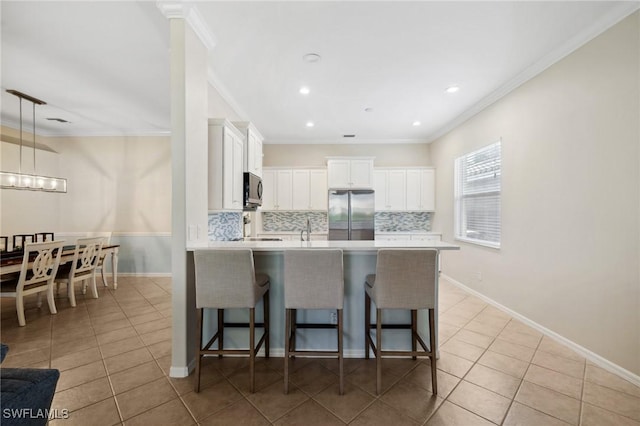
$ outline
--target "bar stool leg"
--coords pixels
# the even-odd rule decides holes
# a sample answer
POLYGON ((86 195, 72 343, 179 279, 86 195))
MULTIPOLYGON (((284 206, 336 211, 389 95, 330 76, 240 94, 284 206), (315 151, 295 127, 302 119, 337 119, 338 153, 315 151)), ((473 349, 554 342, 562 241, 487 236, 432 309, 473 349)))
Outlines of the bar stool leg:
MULTIPOLYGON (((290 350, 293 352, 297 351, 296 350, 296 338, 297 314, 297 310, 295 309, 291 309, 291 345, 290 350)), ((295 359, 295 355, 292 355, 292 358, 295 359)))
POLYGON ((270 351, 270 305, 269 290, 267 290, 264 296, 263 318, 265 338, 265 358, 268 359, 270 351))
POLYGON ((365 307, 364 305, 365 313, 365 359, 369 359, 370 355, 369 353, 370 349, 369 340, 371 328, 370 326, 371 322, 371 300, 368 294, 365 291, 365 307))
MULTIPOLYGON (((224 338, 224 309, 219 309, 217 310, 218 322, 218 348, 220 351, 223 350, 224 344, 223 346, 224 338)), ((219 354, 218 357, 221 358, 223 357, 223 354, 219 354)))
POLYGON ((376 352, 376 391, 377 395, 381 395, 382 385, 381 387, 382 377, 382 357, 381 334, 382 326, 382 310, 378 308, 376 310, 376 352))
POLYGON ((201 354, 202 347, 203 321, 203 308, 198 309, 197 318, 198 329, 196 355, 195 378, 195 391, 197 394, 200 390, 200 382, 201 364, 202 352, 201 354))
MULTIPOLYGON (((417 350, 417 310, 411 310, 411 329, 412 337, 411 335, 412 341, 412 351, 415 353, 417 350)), ((416 356, 412 356, 413 361, 414 360, 418 359, 417 358, 416 356)))
POLYGON ((437 376, 436 359, 435 336, 435 326, 434 309, 429 309, 429 321, 430 343, 430 361, 431 365, 432 385, 433 394, 437 396, 437 376))
POLYGON ((288 395, 289 379, 289 362, 290 352, 291 314, 291 309, 286 309, 285 328, 285 343, 284 378, 284 393, 288 395))
POLYGON ((342 308, 337 310, 338 339, 338 343, 339 373, 340 377, 339 394, 342 395, 344 394, 344 380, 343 343, 343 312, 342 308))
POLYGON ((254 394, 255 382, 255 308, 250 308, 250 392, 254 394))

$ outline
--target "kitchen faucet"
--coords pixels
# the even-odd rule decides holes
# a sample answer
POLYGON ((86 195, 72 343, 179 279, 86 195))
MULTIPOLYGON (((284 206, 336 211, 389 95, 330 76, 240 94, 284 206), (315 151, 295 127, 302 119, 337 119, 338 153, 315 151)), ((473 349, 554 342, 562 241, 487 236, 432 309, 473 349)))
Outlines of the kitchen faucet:
MULTIPOLYGON (((310 220, 311 219, 307 218, 306 227, 306 241, 310 241, 311 227, 310 220)), ((301 241, 305 241, 303 235, 305 231, 303 230, 301 230, 300 234, 301 241)))

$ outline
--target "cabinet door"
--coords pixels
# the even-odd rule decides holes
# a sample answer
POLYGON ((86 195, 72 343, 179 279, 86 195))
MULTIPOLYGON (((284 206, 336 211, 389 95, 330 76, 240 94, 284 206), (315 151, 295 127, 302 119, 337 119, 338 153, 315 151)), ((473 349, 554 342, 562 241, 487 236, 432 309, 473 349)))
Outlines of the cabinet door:
POLYGON ((418 169, 407 169, 406 172, 406 209, 410 211, 421 210, 421 198, 422 187, 421 183, 422 179, 422 170, 418 169))
POLYGON ((328 206, 327 170, 309 170, 309 210, 327 210, 328 206))
POLYGON ((422 170, 421 179, 421 205, 420 209, 428 211, 435 211, 435 170, 431 169, 422 170))
POLYGON ((292 210, 309 210, 310 200, 310 175, 309 170, 293 170, 292 173, 293 178, 292 187, 292 210))
POLYGON ((373 184, 373 160, 350 160, 350 178, 349 182, 351 187, 356 188, 372 188, 373 184))
POLYGON ((276 170, 263 170, 263 186, 262 205, 261 210, 274 210, 276 202, 275 196, 276 192, 276 170))
POLYGON ((387 200, 388 210, 393 211, 401 211, 406 209, 406 174, 405 170, 389 170, 387 178, 387 200))
POLYGON ((232 139, 233 144, 232 181, 232 208, 237 209, 243 209, 243 141, 235 135, 232 139))
POLYGON ((256 135, 256 134, 249 129, 247 132, 247 171, 254 174, 258 176, 262 176, 262 141, 256 135))
POLYGON ((225 127, 223 135, 223 161, 222 165, 223 171, 223 209, 234 209, 233 203, 234 177, 234 141, 233 134, 225 127))
POLYGON ((375 211, 383 211, 387 210, 387 178, 388 174, 386 170, 375 170, 373 178, 373 187, 374 191, 375 201, 374 205, 375 211))
POLYGON ((278 170, 276 178, 277 180, 276 187, 277 185, 276 196, 276 210, 292 210, 292 170, 278 170))
POLYGON ((329 188, 350 188, 350 160, 328 160, 328 180, 329 188))

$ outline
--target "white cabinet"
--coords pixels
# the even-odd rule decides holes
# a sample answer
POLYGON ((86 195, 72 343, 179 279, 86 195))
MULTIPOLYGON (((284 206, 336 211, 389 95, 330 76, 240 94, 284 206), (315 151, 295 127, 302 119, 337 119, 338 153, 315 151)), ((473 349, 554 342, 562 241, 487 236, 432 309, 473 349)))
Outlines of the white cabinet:
POLYGON ((373 158, 369 157, 365 158, 354 158, 328 157, 327 161, 328 169, 328 187, 332 189, 340 188, 357 189, 369 189, 373 187, 373 158))
POLYGON ((292 170, 288 169, 263 169, 263 193, 262 210, 292 210, 292 170))
POLYGON ((435 170, 428 168, 423 168, 419 169, 406 169, 406 209, 417 211, 435 211, 435 170))
POLYGON ((208 174, 208 202, 209 210, 242 210, 243 206, 243 134, 225 119, 209 119, 208 124, 208 163, 209 167, 208 174))
POLYGON ((327 171, 323 169, 293 169, 293 210, 327 210, 327 200, 328 196, 327 183, 327 171))
POLYGON ((262 177, 263 167, 263 139, 264 139, 252 123, 248 122, 232 122, 236 127, 244 133, 244 161, 243 166, 245 172, 249 172, 261 177, 262 177))
POLYGON ((402 211, 406 209, 406 171, 402 169, 375 169, 374 174, 375 208, 376 211, 402 211))
POLYGON ((426 241, 432 242, 435 241, 441 241, 441 236, 438 234, 428 234, 412 233, 414 234, 406 233, 388 233, 384 234, 376 234, 374 239, 381 241, 397 241, 401 240, 426 241))

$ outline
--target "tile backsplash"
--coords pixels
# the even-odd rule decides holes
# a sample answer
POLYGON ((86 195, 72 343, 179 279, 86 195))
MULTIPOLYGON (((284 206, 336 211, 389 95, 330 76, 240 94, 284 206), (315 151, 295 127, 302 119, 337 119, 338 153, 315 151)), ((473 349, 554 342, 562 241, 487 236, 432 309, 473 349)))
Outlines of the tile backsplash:
POLYGON ((208 237, 209 241, 225 241, 241 239, 242 237, 242 225, 243 221, 242 216, 242 212, 220 212, 216 213, 209 213, 208 218, 208 237))
POLYGON ((312 232, 327 232, 328 228, 326 212, 288 211, 270 211, 262 213, 263 230, 269 232, 298 232, 306 229, 306 223, 308 217, 310 221, 312 232))
POLYGON ((377 212, 375 215, 375 229, 379 232, 395 232, 418 231, 423 231, 427 232, 431 231, 431 212, 377 212))
MULTIPOLYGON (((262 213, 263 230, 269 232, 296 232, 306 229, 306 221, 308 217, 311 222, 312 232, 318 232, 322 233, 328 231, 327 212, 271 211, 262 213)), ((375 215, 375 230, 379 232, 384 232, 431 231, 431 212, 377 212, 375 215)))

